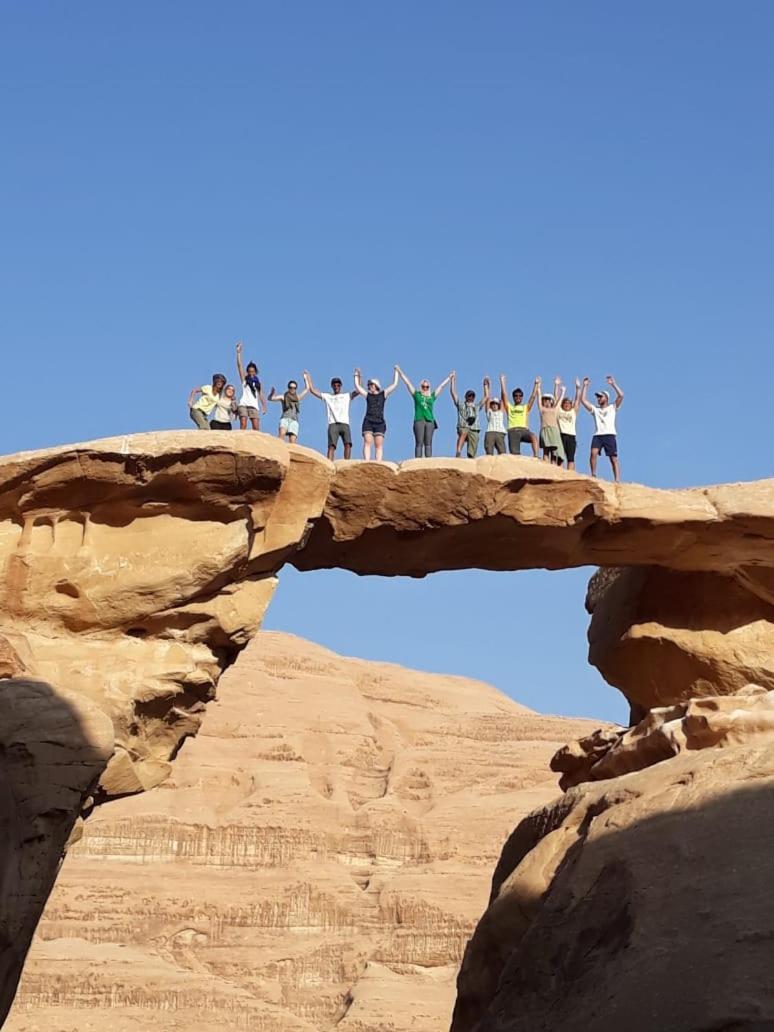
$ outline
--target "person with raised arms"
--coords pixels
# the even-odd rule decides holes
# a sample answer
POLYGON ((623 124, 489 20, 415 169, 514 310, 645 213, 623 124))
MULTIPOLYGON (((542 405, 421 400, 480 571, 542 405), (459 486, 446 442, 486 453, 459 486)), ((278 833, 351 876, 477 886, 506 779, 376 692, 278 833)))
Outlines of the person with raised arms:
POLYGON ((278 395, 272 385, 267 401, 280 403, 283 407, 277 435, 288 443, 295 444, 299 433, 300 415, 300 404, 302 400, 309 392, 307 387, 299 395, 297 381, 289 380, 286 391, 282 395, 278 395))
POLYGON ((538 458, 538 440, 536 436, 529 428, 529 415, 537 397, 537 379, 534 384, 528 400, 525 404, 522 388, 515 388, 512 393, 512 404, 509 403, 505 375, 501 373, 500 378, 502 408, 507 417, 508 450, 511 454, 520 455, 521 443, 525 441, 531 445, 534 457, 538 458))
POLYGON ((488 376, 483 379, 483 388, 484 396, 483 401, 487 422, 487 429, 485 433, 484 444, 486 454, 491 456, 495 454, 502 455, 506 454, 506 426, 505 415, 500 398, 490 395, 491 382, 488 376))
POLYGON ((256 431, 260 430, 259 403, 264 417, 267 413, 268 409, 261 382, 258 376, 258 368, 254 362, 248 362, 246 369, 243 364, 243 345, 240 340, 236 345, 237 368, 242 389, 240 398, 237 404, 237 410, 241 430, 247 429, 247 423, 249 418, 252 429, 256 431))
POLYGON ((455 457, 461 457, 463 445, 466 445, 466 453, 468 458, 476 458, 480 435, 479 411, 484 405, 483 401, 477 404, 475 391, 469 390, 465 392, 464 401, 459 401, 456 382, 456 372, 451 372, 450 389, 452 402, 457 410, 457 436, 455 457))
POLYGON ((210 429, 207 417, 221 399, 227 383, 225 375, 221 373, 215 373, 212 377, 212 385, 206 384, 200 387, 196 387, 190 392, 188 402, 190 416, 199 431, 210 429), (194 399, 199 395, 198 401, 194 399))
POLYGON ((420 381, 419 391, 417 390, 399 366, 396 366, 398 374, 403 381, 414 402, 414 416, 413 427, 415 443, 415 458, 432 457, 432 442, 437 423, 434 413, 434 406, 437 398, 451 379, 451 373, 433 391, 428 380, 424 379, 420 381))
POLYGON ((615 392, 615 400, 611 404, 609 391, 605 390, 595 392, 596 405, 592 405, 586 397, 590 381, 588 377, 584 377, 580 401, 584 408, 591 413, 594 420, 595 431, 592 438, 590 454, 590 470, 593 477, 597 476, 597 462, 600 451, 604 451, 610 461, 615 481, 620 482, 621 477, 618 450, 616 423, 616 415, 623 402, 624 394, 611 374, 605 379, 615 392))
POLYGON ((376 461, 381 461, 383 457, 384 438, 387 428, 384 414, 386 398, 398 387, 398 367, 394 366, 394 380, 386 389, 382 389, 379 379, 373 378, 369 379, 365 389, 363 388, 361 370, 357 367, 354 372, 354 378, 355 390, 366 399, 366 410, 362 426, 363 442, 363 457, 366 461, 371 459, 371 451, 374 447, 376 461))
POLYGON ((536 382, 539 399, 540 427, 540 442, 543 454, 543 461, 559 465, 563 464, 565 457, 558 422, 558 416, 559 406, 564 396, 565 390, 559 377, 554 378, 554 393, 542 392, 541 380, 538 376, 536 382))
POLYGON ((330 380, 331 392, 322 392, 315 388, 311 379, 309 372, 305 370, 303 374, 306 387, 311 394, 324 402, 326 407, 327 423, 327 458, 332 461, 335 457, 336 451, 339 440, 343 442, 344 459, 351 459, 352 441, 350 423, 350 401, 359 395, 357 389, 346 393, 342 389, 342 382, 340 378, 335 377, 330 380))
POLYGON ((576 426, 577 414, 580 405, 581 383, 577 377, 575 383, 575 398, 571 401, 567 396, 563 397, 557 413, 557 418, 568 469, 574 470, 577 444, 577 430, 576 426))

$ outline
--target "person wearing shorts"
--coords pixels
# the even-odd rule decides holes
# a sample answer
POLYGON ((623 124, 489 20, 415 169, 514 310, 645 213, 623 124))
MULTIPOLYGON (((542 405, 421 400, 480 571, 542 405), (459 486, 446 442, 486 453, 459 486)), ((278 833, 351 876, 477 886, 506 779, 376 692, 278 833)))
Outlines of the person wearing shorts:
POLYGON ((272 385, 267 401, 280 403, 283 407, 277 435, 288 443, 295 444, 299 434, 300 406, 301 400, 309 393, 307 388, 299 394, 297 381, 289 380, 286 391, 282 395, 278 395, 272 385))
POLYGON ((304 370, 304 379, 307 390, 325 403, 327 419, 327 456, 329 460, 334 460, 339 440, 343 442, 344 459, 351 459, 352 442, 350 424, 350 403, 358 394, 357 389, 347 393, 342 390, 342 382, 340 378, 334 378, 330 381, 331 385, 331 393, 321 392, 314 387, 309 372, 304 370))
POLYGON ((237 412, 237 407, 235 397, 235 387, 230 384, 225 387, 222 395, 218 399, 212 410, 209 427, 213 430, 232 430, 232 420, 237 412))
POLYGON ((206 430, 210 429, 208 417, 221 397, 227 382, 224 374, 215 373, 212 378, 212 385, 208 384, 192 389, 189 396, 189 415, 199 430, 206 430), (198 393, 199 399, 195 400, 198 393))
POLYGON ((437 398, 451 379, 451 373, 433 391, 428 380, 423 379, 417 391, 398 365, 397 370, 414 402, 414 418, 413 427, 415 442, 415 458, 432 457, 432 445, 433 435, 438 425, 434 415, 434 406, 437 398))
POLYGON ((568 397, 563 397, 557 413, 557 418, 568 469, 574 470, 577 444, 577 430, 576 426, 577 414, 580 404, 580 380, 576 378, 575 385, 575 398, 571 401, 568 397))
POLYGON ((466 453, 468 458, 476 458, 480 435, 479 411, 483 406, 483 401, 477 404, 475 391, 471 390, 466 391, 464 401, 460 401, 457 393, 456 380, 456 372, 452 372, 450 391, 452 401, 457 411, 457 436, 455 456, 461 458, 463 445, 466 445, 466 453))
POLYGON ((237 367, 240 381, 242 385, 242 391, 237 410, 241 430, 245 430, 249 419, 253 431, 260 431, 259 403, 264 416, 267 414, 267 405, 261 382, 258 377, 258 368, 254 362, 249 362, 245 370, 243 363, 243 345, 241 341, 236 344, 237 367))
POLYGON ((590 470, 593 477, 597 476, 597 460, 601 451, 609 458, 615 481, 620 482, 621 474, 617 439, 616 416, 625 396, 611 374, 606 377, 608 385, 614 390, 616 396, 614 402, 610 403, 610 395, 607 389, 595 392, 596 405, 592 405, 586 397, 590 381, 588 377, 584 378, 580 401, 584 408, 591 413, 594 420, 594 434, 592 438, 590 456, 590 470))
POLYGON ((536 436, 529 428, 529 415, 537 397, 537 379, 534 385, 528 401, 524 402, 523 392, 521 388, 515 388, 512 393, 512 403, 509 403, 505 376, 501 373, 500 378, 502 409, 507 418, 508 449, 511 454, 520 455, 521 443, 527 443, 532 447, 533 457, 538 457, 538 441, 536 436))
POLYGON ((383 445, 387 427, 384 416, 386 398, 398 387, 398 367, 394 366, 394 380, 386 389, 382 389, 379 379, 374 378, 369 379, 365 388, 363 388, 361 370, 357 367, 354 372, 355 391, 366 399, 366 411, 362 426, 363 442, 363 458, 370 461, 373 448, 375 460, 380 462, 383 458, 383 445))
POLYGON ((491 456, 495 454, 502 455, 506 454, 506 422, 501 399, 490 395, 490 381, 488 377, 483 380, 484 398, 484 408, 487 421, 487 429, 485 433, 484 442, 485 453, 491 456))

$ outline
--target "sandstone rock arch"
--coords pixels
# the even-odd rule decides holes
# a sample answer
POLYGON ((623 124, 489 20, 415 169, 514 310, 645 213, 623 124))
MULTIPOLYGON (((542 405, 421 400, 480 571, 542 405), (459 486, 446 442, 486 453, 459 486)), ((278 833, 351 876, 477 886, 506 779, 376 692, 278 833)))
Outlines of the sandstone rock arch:
MULTIPOLYGON (((0 621, 0 673, 31 676, 78 697, 109 719, 114 742, 100 753, 99 799, 137 792, 163 782, 182 740, 196 732, 204 706, 214 695, 218 678, 258 628, 283 564, 303 570, 338 567, 361 574, 423 576, 444 569, 518 570, 592 565, 625 570, 616 577, 598 579, 590 591, 592 661, 630 698, 636 713, 693 696, 733 692, 752 679, 767 688, 774 679, 771 657, 774 549, 774 481, 671 492, 607 483, 519 458, 411 461, 401 465, 331 464, 313 452, 258 435, 177 433, 139 435, 16 455, 0 460, 0 556, 5 572, 0 621), (678 676, 666 676, 676 654, 682 663, 678 676)), ((73 795, 73 821, 82 802, 73 795)))

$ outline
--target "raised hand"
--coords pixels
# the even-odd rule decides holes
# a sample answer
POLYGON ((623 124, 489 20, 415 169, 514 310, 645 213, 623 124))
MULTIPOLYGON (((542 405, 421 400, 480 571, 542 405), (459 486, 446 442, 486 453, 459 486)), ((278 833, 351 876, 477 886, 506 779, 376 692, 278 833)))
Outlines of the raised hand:
POLYGON ((584 386, 588 386, 591 382, 589 377, 584 377, 583 380, 583 384, 584 386))
POLYGON ((241 354, 243 350, 243 344, 241 340, 236 343, 236 349, 237 353, 241 354))
POLYGON ((556 386, 557 384, 557 386, 561 384, 561 378, 558 376, 556 376, 553 381, 556 386))
POLYGON ((613 386, 614 384, 614 379, 612 375, 607 375, 606 377, 606 381, 609 385, 613 386))
POLYGON ((269 400, 273 400, 273 399, 276 395, 275 387, 273 386, 272 386, 269 392, 268 398, 269 400))
POLYGON ((580 380, 577 376, 575 379, 575 384, 576 390, 580 388, 581 386, 581 382, 580 380))

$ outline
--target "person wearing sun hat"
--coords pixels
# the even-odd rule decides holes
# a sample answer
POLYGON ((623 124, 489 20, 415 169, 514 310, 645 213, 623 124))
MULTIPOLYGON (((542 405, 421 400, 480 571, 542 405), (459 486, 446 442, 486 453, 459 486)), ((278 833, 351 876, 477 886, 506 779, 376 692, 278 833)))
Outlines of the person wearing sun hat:
POLYGON ((543 454, 543 461, 555 464, 562 465, 565 460, 565 454, 558 419, 559 406, 564 396, 565 389, 561 384, 560 378, 556 377, 554 381, 554 393, 542 392, 540 377, 536 382, 538 390, 539 404, 539 412, 541 425, 540 434, 540 442, 543 454))
POLYGON ((387 428, 384 413, 386 398, 398 387, 398 367, 394 366, 394 379, 386 389, 382 389, 380 382, 377 378, 370 378, 367 382, 367 386, 363 389, 361 369, 355 368, 354 377, 355 390, 366 399, 366 410, 362 426, 363 442, 363 458, 369 461, 371 457, 371 449, 374 448, 376 461, 381 461, 383 457, 384 438, 387 428))
POLYGON ((620 482, 621 477, 618 450, 616 423, 616 415, 624 399, 624 394, 611 374, 605 380, 615 393, 615 399, 611 404, 609 390, 603 389, 595 392, 596 405, 591 405, 586 396, 591 381, 588 377, 584 378, 580 401, 584 408, 591 413, 594 420, 595 430, 591 443, 590 460, 590 469, 592 477, 597 475, 597 462, 600 451, 604 452, 610 460, 615 481, 620 482))

